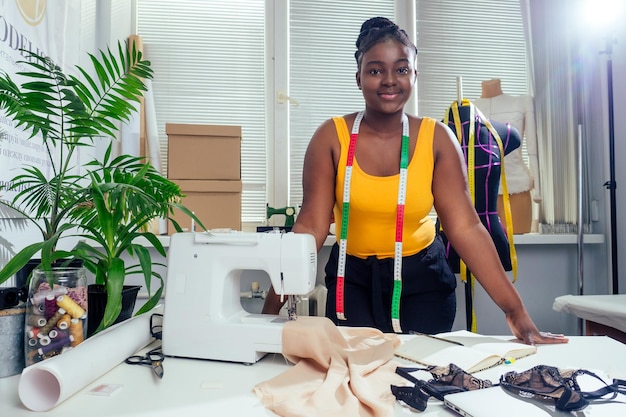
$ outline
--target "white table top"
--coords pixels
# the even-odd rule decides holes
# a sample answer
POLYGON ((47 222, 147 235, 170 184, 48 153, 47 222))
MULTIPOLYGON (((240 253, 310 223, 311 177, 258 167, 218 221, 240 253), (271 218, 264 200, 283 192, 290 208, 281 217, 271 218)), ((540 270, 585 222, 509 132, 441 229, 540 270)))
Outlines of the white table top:
POLYGON ((554 310, 573 314, 580 318, 608 326, 626 332, 626 294, 618 294, 614 295, 565 295, 556 298, 553 307, 554 310))
MULTIPOLYGON (((164 362, 165 375, 162 381, 155 378, 148 367, 120 364, 48 412, 32 412, 25 408, 20 401, 17 392, 20 375, 0 379, 0 417, 42 416, 61 417, 83 415, 94 417, 112 416, 121 417, 169 417, 175 415, 183 415, 187 417, 217 415, 269 416, 274 414, 265 409, 252 391, 254 385, 281 373, 290 366, 280 354, 270 354, 254 365, 247 365, 192 359, 166 358, 164 362), (121 385, 119 389, 110 396, 99 396, 89 392, 102 384, 121 385)), ((609 338, 600 336, 592 337, 576 336, 570 338, 570 343, 563 345, 539 345, 537 354, 521 359, 510 365, 504 365, 476 374, 480 378, 498 379, 500 375, 511 370, 522 371, 539 364, 557 366, 561 368, 583 368, 591 370, 603 370, 612 378, 626 378, 626 345, 609 338)), ((418 413, 396 403, 396 416, 457 416, 438 401, 431 399, 425 412, 418 413)), ((611 404, 611 406, 621 406, 620 412, 626 412, 626 404, 611 404)))

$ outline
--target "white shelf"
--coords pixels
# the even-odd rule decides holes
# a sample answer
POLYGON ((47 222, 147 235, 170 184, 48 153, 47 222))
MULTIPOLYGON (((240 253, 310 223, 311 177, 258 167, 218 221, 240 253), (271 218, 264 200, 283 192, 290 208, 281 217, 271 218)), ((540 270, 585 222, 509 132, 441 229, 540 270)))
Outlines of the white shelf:
MULTIPOLYGON (((514 235, 514 245, 543 245, 576 244, 578 240, 578 236, 575 234, 547 234, 530 233, 526 234, 520 234, 514 235)), ((605 237, 601 234, 585 234, 582 241, 586 244, 600 244, 605 242, 605 237)), ((165 248, 169 247, 170 236, 165 235, 157 236, 165 248)), ((322 246, 332 246, 336 241, 336 237, 333 235, 329 235, 322 246)), ((145 241, 144 244, 149 245, 149 242, 145 241)))
MULTIPOLYGON (((526 234, 520 234, 514 235, 514 245, 542 245, 565 244, 576 244, 578 240, 578 236, 575 234, 547 234, 530 233, 526 234)), ((585 234, 582 241, 586 244, 597 244, 604 243, 604 235, 600 234, 585 234)), ((335 236, 329 235, 324 242, 324 246, 332 246, 336 240, 335 236)))
MULTIPOLYGON (((578 235, 574 234, 546 234, 531 233, 527 234, 514 235, 514 245, 537 244, 544 244, 548 245, 553 244, 576 244, 578 241, 578 235)), ((604 243, 605 239, 603 234, 583 234, 583 243, 588 244, 599 244, 604 243)))

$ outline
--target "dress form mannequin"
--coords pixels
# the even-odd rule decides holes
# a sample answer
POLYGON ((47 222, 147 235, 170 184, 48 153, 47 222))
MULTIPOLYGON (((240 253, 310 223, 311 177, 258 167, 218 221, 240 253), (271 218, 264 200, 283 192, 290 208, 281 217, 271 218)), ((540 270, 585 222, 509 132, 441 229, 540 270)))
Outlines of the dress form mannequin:
MULTIPOLYGON (((511 208, 514 234, 531 232, 532 220, 532 200, 538 203, 542 201, 539 183, 536 128, 532 98, 528 96, 513 96, 503 93, 500 79, 492 79, 481 82, 482 91, 481 98, 472 101, 487 118, 509 123, 518 130, 526 144, 529 161, 528 166, 524 161, 520 147, 505 156, 505 167, 511 208)), ((500 187, 498 203, 498 212, 502 218, 503 215, 502 188, 500 187)))
MULTIPOLYGON (((517 259, 512 238, 513 232, 511 213, 499 215, 497 209, 502 173, 502 164, 505 156, 520 146, 521 138, 518 131, 508 123, 489 121, 472 102, 461 98, 452 104, 443 120, 457 137, 461 146, 468 171, 468 183, 476 211, 483 225, 490 234, 499 256, 503 269, 513 272, 515 278, 517 273, 517 259)), ((467 329, 476 332, 476 322, 473 304, 474 284, 474 277, 449 242, 443 228, 439 232, 446 247, 446 259, 453 272, 458 273, 465 286, 466 321, 467 329)))
MULTIPOLYGON (((481 114, 474 114, 474 125, 471 124, 472 107, 477 108, 474 104, 465 100, 458 108, 461 132, 457 132, 452 109, 448 110, 447 125, 459 139, 467 165, 469 157, 469 148, 470 126, 473 126, 474 142, 474 202, 477 213, 481 221, 492 237, 504 269, 509 272, 513 269, 509 241, 504 224, 506 220, 504 213, 500 216, 497 210, 499 199, 498 192, 501 179, 501 159, 520 147, 522 139, 518 131, 510 124, 492 120, 490 122, 500 138, 502 145, 502 153, 499 147, 497 140, 489 130, 481 114)), ((446 249, 447 260, 453 271, 458 274, 460 259, 447 240, 444 230, 442 235, 446 249)), ((506 171, 506 159, 504 165, 506 171)))

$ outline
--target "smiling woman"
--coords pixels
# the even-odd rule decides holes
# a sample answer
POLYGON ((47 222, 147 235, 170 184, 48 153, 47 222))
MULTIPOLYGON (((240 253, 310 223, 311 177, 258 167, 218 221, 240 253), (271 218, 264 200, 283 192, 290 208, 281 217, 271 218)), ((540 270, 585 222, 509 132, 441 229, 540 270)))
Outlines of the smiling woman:
MULTIPOLYGON (((387 333, 416 332, 434 334, 451 330, 456 312, 456 280, 445 259, 444 247, 429 213, 434 204, 448 239, 493 300, 504 313, 513 335, 528 343, 565 343, 567 338, 539 333, 518 294, 505 273, 490 235, 480 221, 468 192, 466 175, 460 147, 451 130, 432 118, 411 116, 404 112, 415 83, 417 50, 405 31, 385 17, 373 17, 363 23, 356 42, 357 82, 365 101, 365 110, 326 120, 318 127, 306 151, 303 173, 303 206, 291 231, 314 235, 319 250, 327 237, 332 213, 340 233, 325 269, 325 281, 328 292, 326 316, 338 326, 373 327, 387 333)), ((272 288, 267 297, 263 312, 277 314, 283 302, 272 288)))

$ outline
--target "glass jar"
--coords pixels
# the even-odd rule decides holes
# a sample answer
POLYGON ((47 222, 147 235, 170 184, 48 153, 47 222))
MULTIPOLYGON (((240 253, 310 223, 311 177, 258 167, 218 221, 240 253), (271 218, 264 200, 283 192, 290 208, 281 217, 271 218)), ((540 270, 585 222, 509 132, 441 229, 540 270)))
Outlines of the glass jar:
POLYGON ((86 271, 81 267, 55 267, 50 271, 39 269, 34 270, 30 281, 25 320, 25 364, 28 366, 58 354, 79 344, 86 338, 87 326, 87 313, 88 309, 87 296, 86 271))

